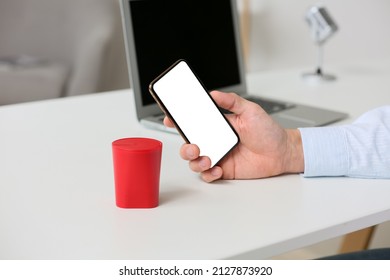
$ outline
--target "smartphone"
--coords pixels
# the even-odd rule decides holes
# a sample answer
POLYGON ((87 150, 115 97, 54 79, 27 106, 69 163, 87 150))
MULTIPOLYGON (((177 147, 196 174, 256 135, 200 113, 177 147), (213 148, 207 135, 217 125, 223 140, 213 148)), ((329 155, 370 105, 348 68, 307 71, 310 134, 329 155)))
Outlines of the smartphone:
POLYGON ((239 136, 218 107, 200 80, 199 80, 185 60, 179 60, 172 65, 154 80, 150 83, 149 90, 150 92, 162 110, 172 121, 181 135, 187 143, 195 144, 199 147, 201 156, 208 156, 213 167, 239 143, 239 136))

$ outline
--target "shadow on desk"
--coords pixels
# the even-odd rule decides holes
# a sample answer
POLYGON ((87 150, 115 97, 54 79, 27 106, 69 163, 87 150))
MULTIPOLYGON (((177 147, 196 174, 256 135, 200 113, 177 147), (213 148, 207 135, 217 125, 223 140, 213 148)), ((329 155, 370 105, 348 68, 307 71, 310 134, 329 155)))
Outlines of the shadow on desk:
POLYGON ((175 190, 164 191, 160 192, 159 204, 160 206, 166 204, 170 203, 172 201, 177 201, 189 196, 193 193, 195 192, 193 191, 188 189, 182 188, 178 188, 175 190))

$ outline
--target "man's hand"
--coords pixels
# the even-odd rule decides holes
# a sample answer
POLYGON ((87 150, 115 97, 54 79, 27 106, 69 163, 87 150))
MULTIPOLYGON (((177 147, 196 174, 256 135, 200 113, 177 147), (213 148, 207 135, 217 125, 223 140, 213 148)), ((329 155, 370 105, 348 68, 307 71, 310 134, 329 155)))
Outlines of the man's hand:
MULTIPOLYGON (((239 135, 241 141, 219 164, 211 168, 211 162, 209 158, 205 156, 200 157, 200 149, 194 144, 184 144, 180 150, 180 154, 183 159, 189 161, 189 165, 192 170, 201 174, 204 181, 211 182, 220 179, 250 179, 267 177, 279 175, 285 173, 298 173, 304 171, 304 161, 303 156, 302 143, 299 130, 295 129, 287 130, 281 127, 258 105, 252 102, 248 101, 233 93, 225 93, 214 90, 211 94, 217 105, 233 113, 226 116, 239 135)), ((166 126, 173 127, 173 123, 165 116, 164 122, 166 126)))

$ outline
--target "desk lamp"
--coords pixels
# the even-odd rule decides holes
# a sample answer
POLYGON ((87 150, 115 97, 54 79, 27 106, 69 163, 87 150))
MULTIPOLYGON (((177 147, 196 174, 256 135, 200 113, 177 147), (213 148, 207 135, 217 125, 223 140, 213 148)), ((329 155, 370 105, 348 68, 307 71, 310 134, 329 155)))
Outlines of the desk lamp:
POLYGON ((317 6, 313 6, 306 12, 305 19, 309 26, 311 31, 312 38, 317 46, 318 50, 317 65, 315 72, 307 73, 303 74, 304 81, 305 80, 317 82, 326 81, 331 81, 336 79, 336 77, 332 75, 323 73, 322 69, 323 59, 323 46, 326 41, 338 30, 337 26, 330 16, 326 9, 323 7, 317 6))

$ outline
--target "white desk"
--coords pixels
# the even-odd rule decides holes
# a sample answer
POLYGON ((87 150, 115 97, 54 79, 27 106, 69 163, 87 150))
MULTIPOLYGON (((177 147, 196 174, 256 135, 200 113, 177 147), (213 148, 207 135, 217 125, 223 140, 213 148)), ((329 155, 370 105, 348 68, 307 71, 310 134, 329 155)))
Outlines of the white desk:
MULTIPOLYGON (((189 259, 266 258, 389 220, 390 216, 390 181, 343 178, 329 178, 307 179, 299 175, 291 175, 259 180, 235 181, 223 181, 212 184, 203 183, 179 157, 178 152, 183 140, 178 136, 145 129, 136 122, 131 90, 0 107, 0 259, 189 259), (124 210, 115 207, 111 150, 111 142, 119 137, 144 136, 160 139, 164 144, 161 180, 161 202, 158 208, 146 210, 124 210)), ((390 67, 383 67, 379 64, 357 64, 330 68, 340 78, 337 82, 317 87, 306 86, 300 79, 301 70, 276 73, 253 74, 249 76, 250 90, 260 94, 349 112, 352 118, 369 109, 390 102, 390 67)))

